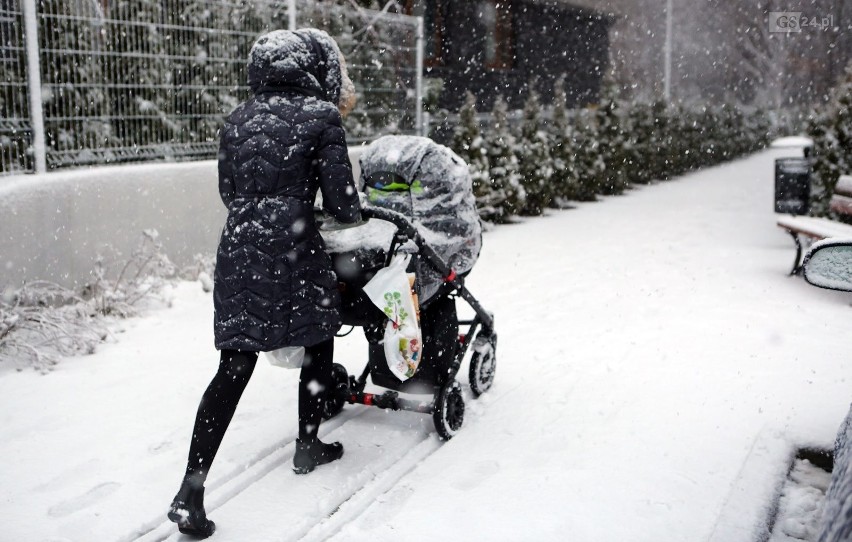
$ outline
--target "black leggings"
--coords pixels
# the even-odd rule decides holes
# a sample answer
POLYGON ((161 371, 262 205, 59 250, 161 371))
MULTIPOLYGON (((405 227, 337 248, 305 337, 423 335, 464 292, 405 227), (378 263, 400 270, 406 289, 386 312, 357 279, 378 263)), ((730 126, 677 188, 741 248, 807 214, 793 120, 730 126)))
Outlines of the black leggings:
MULTIPOLYGON (((199 405, 190 446, 186 475, 196 484, 203 485, 242 394, 254 370, 258 356, 258 352, 222 350, 219 368, 204 394, 199 405)), ((299 438, 303 440, 316 438, 322 417, 323 401, 332 384, 333 338, 305 349, 305 359, 301 370, 299 388, 299 438)))

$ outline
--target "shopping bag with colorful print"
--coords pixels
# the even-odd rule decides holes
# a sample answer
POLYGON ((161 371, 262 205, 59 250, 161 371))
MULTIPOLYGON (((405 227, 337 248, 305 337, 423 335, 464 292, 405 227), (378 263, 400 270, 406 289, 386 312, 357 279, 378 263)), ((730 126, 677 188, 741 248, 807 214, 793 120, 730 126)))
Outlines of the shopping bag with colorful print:
POLYGON ((372 302, 384 312, 388 319, 385 329, 384 340, 384 351, 390 369, 402 382, 414 375, 421 358, 422 338, 417 316, 418 310, 416 299, 409 276, 406 271, 411 255, 395 255, 387 267, 380 270, 363 289, 372 302))

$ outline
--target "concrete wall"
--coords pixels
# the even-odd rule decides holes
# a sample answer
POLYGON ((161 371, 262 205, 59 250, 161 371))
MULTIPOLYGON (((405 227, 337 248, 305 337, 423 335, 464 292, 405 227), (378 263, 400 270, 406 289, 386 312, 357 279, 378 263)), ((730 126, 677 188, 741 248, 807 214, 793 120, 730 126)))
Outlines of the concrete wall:
MULTIPOLYGON (((126 260, 142 239, 142 231, 152 228, 157 230, 165 252, 179 267, 191 263, 195 254, 213 255, 225 217, 225 209, 219 198, 216 161, 187 163, 113 166, 51 173, 0 178, 0 292, 34 280, 48 280, 76 289, 89 282, 96 258, 100 255, 117 266, 126 260)), ((350 152, 357 179, 357 149, 350 152)))

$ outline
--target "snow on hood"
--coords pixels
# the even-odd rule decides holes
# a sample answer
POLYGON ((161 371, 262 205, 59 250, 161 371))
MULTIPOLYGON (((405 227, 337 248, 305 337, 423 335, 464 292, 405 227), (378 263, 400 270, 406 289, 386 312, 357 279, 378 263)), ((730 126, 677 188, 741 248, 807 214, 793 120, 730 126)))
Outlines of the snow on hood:
POLYGON ((270 90, 294 87, 318 96, 337 105, 341 103, 341 94, 344 87, 344 70, 341 66, 341 54, 336 42, 324 31, 309 28, 295 31, 277 30, 261 35, 254 44, 249 54, 248 73, 248 84, 255 93, 270 90))

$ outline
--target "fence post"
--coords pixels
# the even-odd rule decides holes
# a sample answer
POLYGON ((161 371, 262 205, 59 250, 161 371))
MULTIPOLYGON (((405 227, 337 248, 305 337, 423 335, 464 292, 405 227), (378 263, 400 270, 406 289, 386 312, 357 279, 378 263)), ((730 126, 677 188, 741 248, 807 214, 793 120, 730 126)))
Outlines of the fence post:
POLYGON ((35 173, 44 173, 46 169, 46 147, 41 85, 37 13, 36 6, 36 0, 21 0, 25 26, 25 48, 27 56, 29 107, 33 133, 33 142, 35 173))
POLYGON ((296 0, 289 0, 288 9, 288 28, 291 32, 297 30, 296 5, 296 0))
POLYGON ((418 135, 425 136, 423 113, 423 80, 424 58, 424 16, 417 16, 416 48, 416 130, 418 135))

